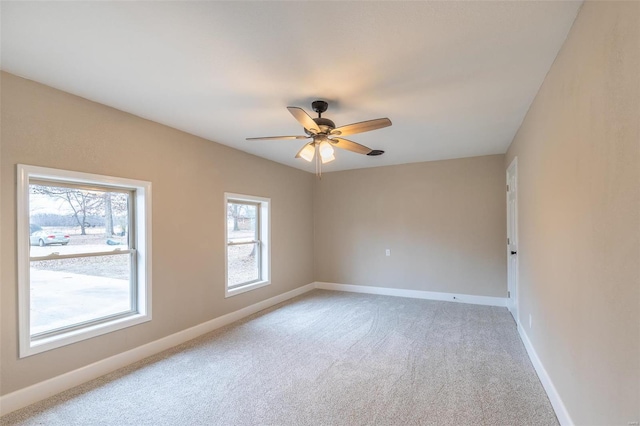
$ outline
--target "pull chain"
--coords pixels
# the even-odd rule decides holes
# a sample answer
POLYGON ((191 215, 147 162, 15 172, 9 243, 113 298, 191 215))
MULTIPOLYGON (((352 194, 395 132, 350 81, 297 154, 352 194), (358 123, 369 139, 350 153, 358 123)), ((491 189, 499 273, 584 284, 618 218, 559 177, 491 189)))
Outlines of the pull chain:
POLYGON ((317 176, 319 180, 321 180, 322 172, 322 162, 320 157, 319 144, 315 144, 315 149, 316 169, 316 176, 317 176))

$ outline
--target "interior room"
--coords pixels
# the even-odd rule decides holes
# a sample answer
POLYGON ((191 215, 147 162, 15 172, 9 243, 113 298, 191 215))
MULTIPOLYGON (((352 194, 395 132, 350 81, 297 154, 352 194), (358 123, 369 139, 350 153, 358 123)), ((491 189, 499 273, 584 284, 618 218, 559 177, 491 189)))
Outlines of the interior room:
POLYGON ((0 2, 0 423, 8 425, 139 425, 207 424, 234 425, 425 425, 639 425, 640 417, 640 3, 631 1, 355 2, 61 2, 9 1, 0 2))

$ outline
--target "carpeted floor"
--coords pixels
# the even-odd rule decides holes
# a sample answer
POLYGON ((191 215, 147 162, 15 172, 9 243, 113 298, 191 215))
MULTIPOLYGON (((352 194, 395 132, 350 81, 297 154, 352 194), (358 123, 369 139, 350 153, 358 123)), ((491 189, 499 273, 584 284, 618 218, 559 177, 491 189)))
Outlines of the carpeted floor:
POLYGON ((162 353, 1 418, 4 425, 377 425, 557 425, 556 417, 519 338, 514 322, 506 309, 445 302, 317 290, 162 353))

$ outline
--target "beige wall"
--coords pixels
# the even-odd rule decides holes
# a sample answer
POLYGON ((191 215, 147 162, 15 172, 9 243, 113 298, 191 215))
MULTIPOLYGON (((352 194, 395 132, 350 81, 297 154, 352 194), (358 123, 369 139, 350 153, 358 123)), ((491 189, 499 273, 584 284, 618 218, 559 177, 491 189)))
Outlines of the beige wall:
POLYGON ((306 284, 313 282, 313 175, 247 154, 3 72, 1 78, 1 254, 1 346, 0 393, 5 394, 149 342, 306 284), (17 322, 16 220, 15 191, 17 163, 21 163, 152 181, 153 188, 153 321, 19 360, 17 356, 17 322), (272 285, 226 299, 224 295, 224 238, 223 195, 225 191, 270 197, 272 201, 272 285))
POLYGON ((576 424, 611 425, 640 421, 640 42, 640 3, 589 2, 584 4, 568 37, 507 154, 505 166, 517 155, 519 170, 519 204, 520 318, 526 332, 573 419, 576 424), (529 314, 534 326, 528 327, 529 314))
POLYGON ((372 168, 329 173, 316 182, 315 203, 315 266, 316 280, 337 283, 501 297, 506 297, 506 213, 504 155, 490 156, 372 168), (391 249, 391 257, 384 256, 386 248, 391 249))

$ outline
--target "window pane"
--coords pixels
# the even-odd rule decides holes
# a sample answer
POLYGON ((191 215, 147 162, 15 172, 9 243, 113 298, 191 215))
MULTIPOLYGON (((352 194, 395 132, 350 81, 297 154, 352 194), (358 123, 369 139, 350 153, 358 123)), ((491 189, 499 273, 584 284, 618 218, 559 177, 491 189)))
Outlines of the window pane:
POLYGON ((51 184, 29 184, 29 200, 30 232, 29 240, 31 248, 30 257, 45 256, 57 251, 60 255, 109 251, 129 248, 129 213, 130 193, 112 192, 105 190, 88 190, 75 187, 51 184))
POLYGON ((228 254, 228 286, 233 287, 245 283, 260 280, 259 261, 259 249, 258 244, 244 244, 240 245, 227 246, 228 254))
POLYGON ((112 315, 131 311, 132 305, 130 283, 131 266, 129 253, 120 255, 101 256, 39 261, 33 261, 30 268, 31 334, 49 331, 112 315))
POLYGON ((236 203, 229 202, 227 208, 227 232, 228 240, 232 242, 252 241, 258 239, 257 234, 257 218, 258 210, 257 205, 236 203))

